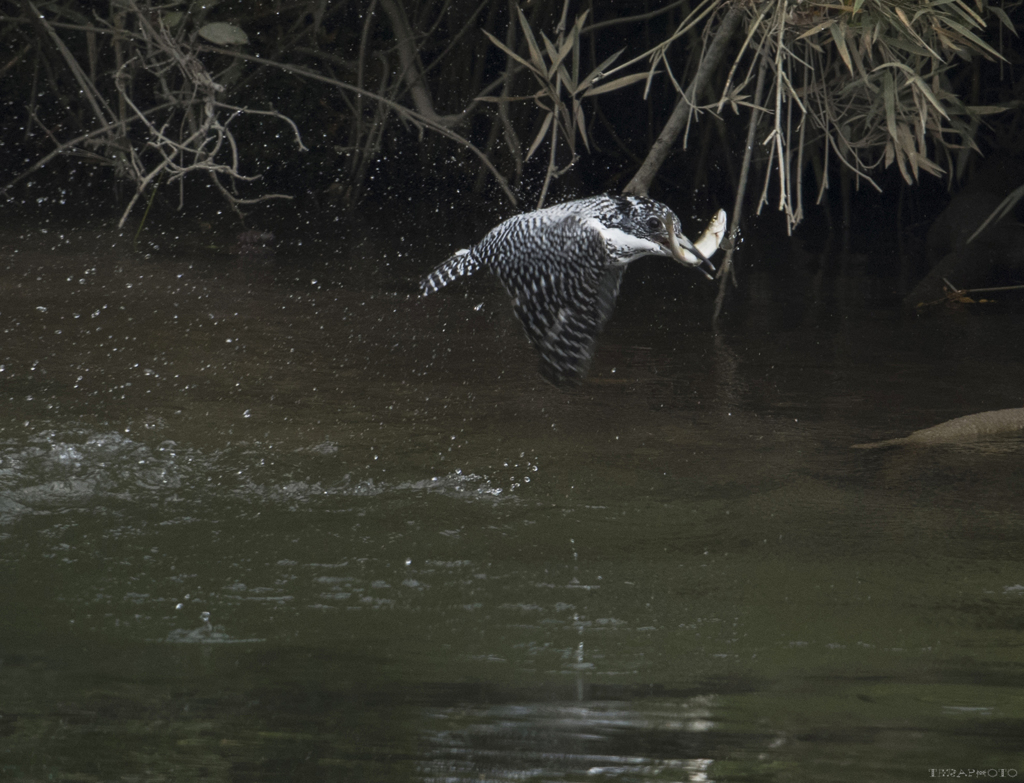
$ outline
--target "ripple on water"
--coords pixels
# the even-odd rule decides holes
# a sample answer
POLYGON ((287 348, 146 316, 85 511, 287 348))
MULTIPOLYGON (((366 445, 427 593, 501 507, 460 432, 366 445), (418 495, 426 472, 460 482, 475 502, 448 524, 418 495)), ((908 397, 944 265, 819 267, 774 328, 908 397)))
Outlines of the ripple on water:
POLYGON ((48 432, 30 438, 28 442, 8 440, 0 446, 0 524, 10 523, 27 514, 65 511, 76 508, 146 506, 174 504, 182 508, 202 507, 212 499, 232 498, 235 502, 293 509, 311 507, 337 497, 372 498, 390 494, 429 493, 469 500, 506 500, 512 494, 487 476, 455 469, 446 474, 407 479, 360 478, 350 473, 335 470, 344 459, 337 445, 328 443, 282 455, 270 445, 255 448, 250 443, 209 453, 181 446, 170 439, 153 445, 118 432, 48 432), (302 472, 321 476, 297 478, 302 472))

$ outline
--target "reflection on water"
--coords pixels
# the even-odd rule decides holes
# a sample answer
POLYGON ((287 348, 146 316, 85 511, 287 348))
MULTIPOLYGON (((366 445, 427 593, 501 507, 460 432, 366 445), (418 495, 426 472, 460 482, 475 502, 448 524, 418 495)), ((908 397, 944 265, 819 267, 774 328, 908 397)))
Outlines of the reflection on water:
POLYGON ((0 582, 0 778, 18 781, 57 780, 915 780, 943 768, 1023 770, 1024 668, 1020 655, 1024 589, 1019 438, 870 453, 848 448, 855 443, 900 435, 966 413, 1019 405, 1024 368, 1005 348, 1021 342, 1020 316, 1005 311, 922 319, 862 304, 846 290, 759 278, 720 334, 708 330, 711 291, 643 286, 641 271, 625 293, 584 387, 564 391, 545 385, 503 295, 489 280, 471 281, 462 293, 417 300, 411 276, 372 257, 233 259, 210 254, 148 259, 80 236, 52 251, 8 236, 0 279, 0 582))

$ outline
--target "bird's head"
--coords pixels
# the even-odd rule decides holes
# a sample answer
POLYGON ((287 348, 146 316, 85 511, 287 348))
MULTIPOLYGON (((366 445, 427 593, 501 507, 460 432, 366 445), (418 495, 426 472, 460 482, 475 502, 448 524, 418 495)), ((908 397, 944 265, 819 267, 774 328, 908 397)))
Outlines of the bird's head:
POLYGON ((613 198, 614 208, 599 218, 603 226, 603 233, 614 255, 624 262, 631 261, 644 255, 658 255, 672 258, 685 266, 698 268, 710 279, 715 268, 700 249, 683 234, 678 216, 667 206, 653 199, 631 196, 622 196, 613 198))

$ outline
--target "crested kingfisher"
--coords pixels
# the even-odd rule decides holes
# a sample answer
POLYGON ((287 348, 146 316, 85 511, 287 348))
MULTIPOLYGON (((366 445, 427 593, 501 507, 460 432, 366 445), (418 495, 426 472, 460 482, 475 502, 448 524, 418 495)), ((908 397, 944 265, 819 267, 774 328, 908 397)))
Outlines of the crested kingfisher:
POLYGON ((512 298, 514 310, 539 354, 541 375, 555 384, 580 382, 587 373, 598 336, 611 315, 626 265, 645 255, 667 256, 686 266, 700 269, 710 280, 715 269, 708 259, 718 248, 726 230, 726 213, 721 209, 695 244, 682 234, 679 218, 665 205, 650 198, 622 195, 603 195, 571 201, 509 218, 494 228, 475 246, 458 251, 420 282, 423 296, 433 293, 461 277, 486 267, 497 275, 512 298))

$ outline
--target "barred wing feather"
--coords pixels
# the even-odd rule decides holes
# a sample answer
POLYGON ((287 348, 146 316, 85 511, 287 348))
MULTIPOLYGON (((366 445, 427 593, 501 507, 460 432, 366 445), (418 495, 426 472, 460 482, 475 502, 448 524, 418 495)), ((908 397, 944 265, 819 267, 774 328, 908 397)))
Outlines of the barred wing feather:
POLYGON ((551 223, 543 233, 543 242, 536 242, 512 264, 497 257, 492 266, 513 299, 514 310, 522 323, 531 342, 540 353, 541 374, 554 383, 579 382, 585 376, 594 353, 596 341, 612 313, 625 266, 614 264, 609 256, 603 239, 589 221, 575 216, 565 216, 551 223))

